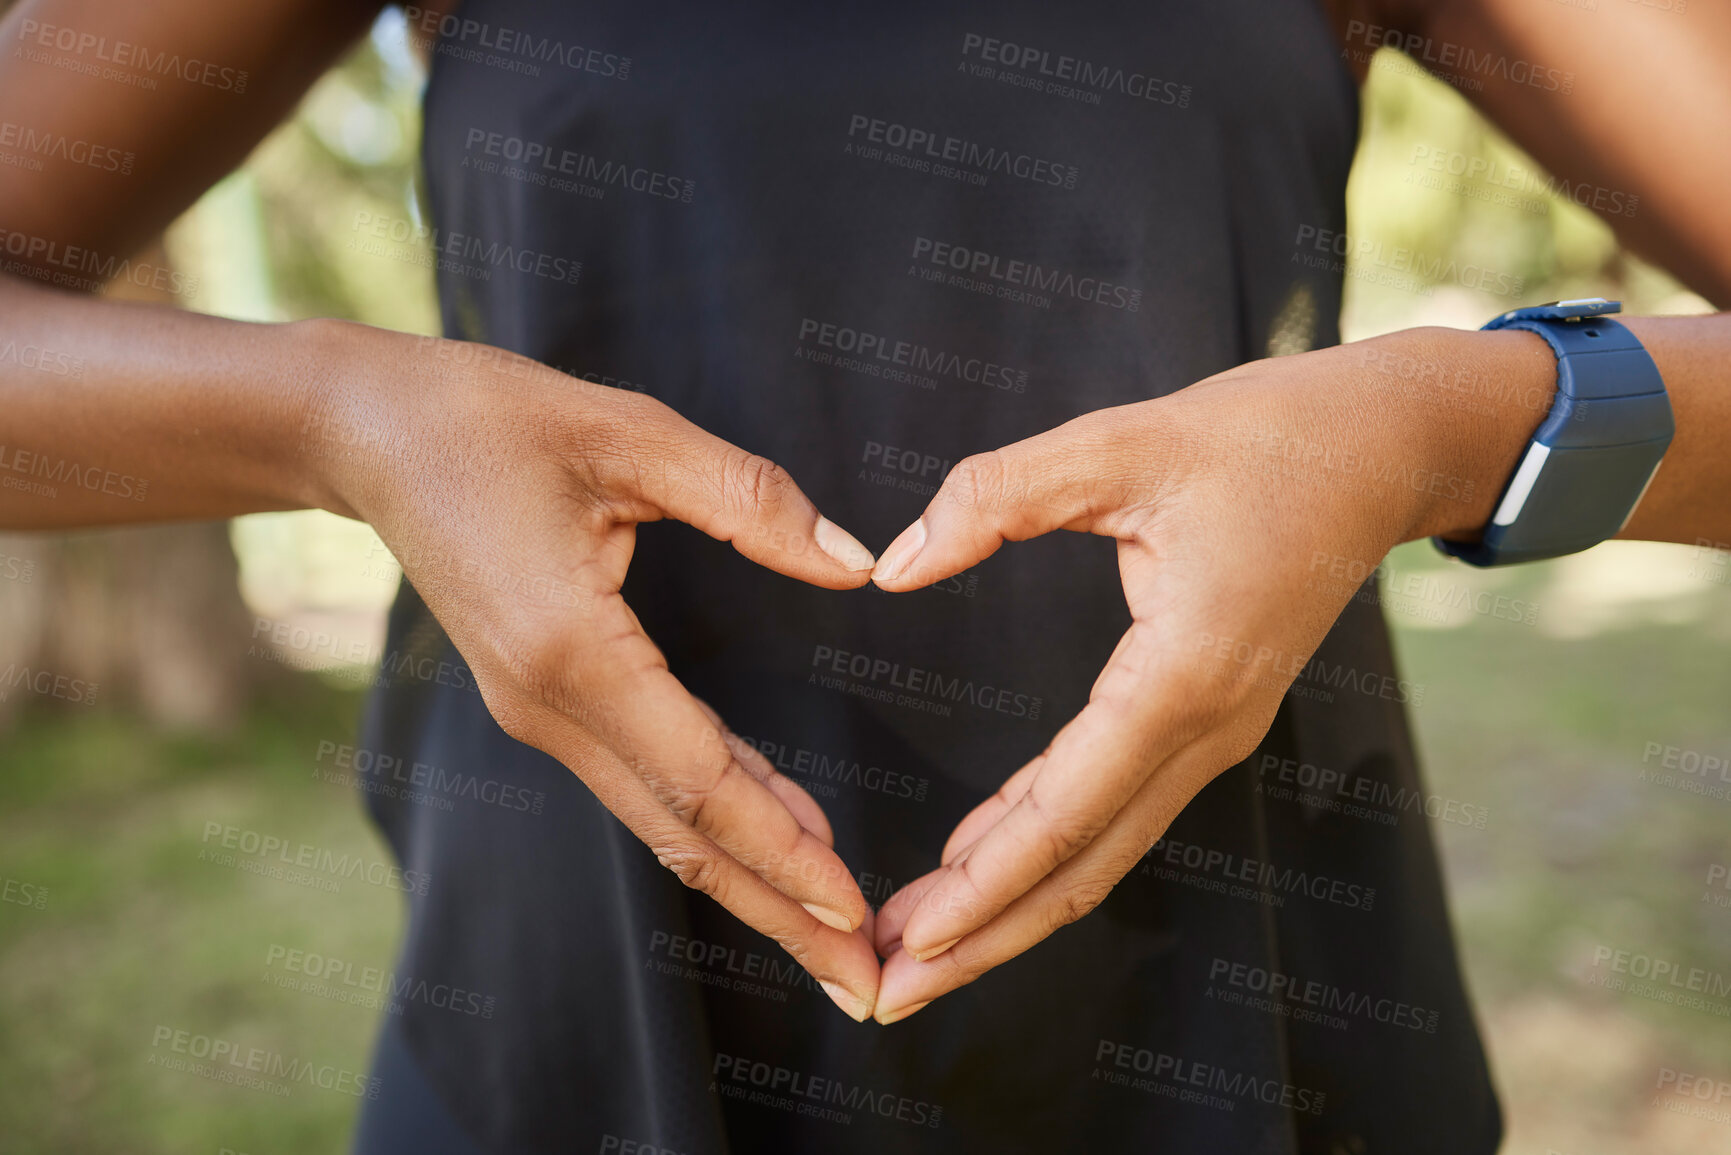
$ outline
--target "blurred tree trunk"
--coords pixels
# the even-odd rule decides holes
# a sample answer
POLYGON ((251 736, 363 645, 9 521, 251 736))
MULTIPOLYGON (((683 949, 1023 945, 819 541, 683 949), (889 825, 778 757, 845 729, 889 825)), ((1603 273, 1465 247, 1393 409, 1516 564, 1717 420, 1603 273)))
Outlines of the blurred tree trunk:
MULTIPOLYGON (((98 703, 135 709, 156 723, 175 728, 218 732, 235 723, 253 693, 279 673, 276 666, 246 657, 250 617, 238 593, 238 568, 229 542, 226 522, 108 530, 77 535, 0 536, 0 579, 13 572, 22 576, 0 581, 0 671, 19 666, 96 684, 98 703)), ((0 704, 0 728, 24 706, 53 704, 18 686, 0 704)))
MULTIPOLYGON (((276 665, 246 657, 252 616, 239 595, 238 570, 225 522, 82 531, 76 534, 0 535, 0 673, 20 666, 97 684, 97 703, 136 710, 159 725, 218 733, 234 724, 256 693, 286 676, 276 665)), ((24 708, 55 703, 18 685, 0 703, 0 730, 24 708)), ((108 290, 110 296, 173 302, 122 280, 108 290)), ((138 261, 167 266, 160 243, 137 255, 138 261)))

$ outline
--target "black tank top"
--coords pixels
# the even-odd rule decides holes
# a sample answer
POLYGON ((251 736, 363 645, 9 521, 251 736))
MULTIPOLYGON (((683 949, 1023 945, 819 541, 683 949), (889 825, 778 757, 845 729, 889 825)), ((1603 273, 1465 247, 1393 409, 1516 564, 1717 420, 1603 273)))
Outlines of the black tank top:
MULTIPOLYGON (((425 161, 433 222, 454 245, 438 276, 446 333, 519 351, 591 381, 650 392, 702 427, 786 466, 826 514, 878 548, 918 514, 951 463, 1099 408, 1165 394, 1245 360, 1335 343, 1340 277, 1300 259, 1300 229, 1339 229, 1358 121, 1355 88, 1315 0, 737 4, 471 0, 438 39, 427 99, 425 161)), ((370 795, 376 816, 404 863, 426 873, 397 972, 482 996, 484 1013, 410 999, 399 1021, 410 1050, 453 1115, 487 1151, 854 1152, 1491 1152, 1500 1118, 1457 966, 1391 654, 1372 590, 1350 605, 1313 667, 1391 676, 1299 686, 1256 755, 1211 783, 1095 913, 895 1027, 851 1023, 776 947, 676 881, 563 767, 501 734, 467 679, 396 676, 374 696, 365 743, 370 751, 501 786, 486 796, 370 795)), ((1128 621, 1109 540, 1064 532, 1006 548, 974 570, 915 595, 818 591, 765 571, 683 524, 644 525, 625 594, 678 676, 822 803, 870 902, 932 869, 950 828, 1073 717, 1128 621)), ((459 661, 411 588, 394 609, 389 650, 459 661)))

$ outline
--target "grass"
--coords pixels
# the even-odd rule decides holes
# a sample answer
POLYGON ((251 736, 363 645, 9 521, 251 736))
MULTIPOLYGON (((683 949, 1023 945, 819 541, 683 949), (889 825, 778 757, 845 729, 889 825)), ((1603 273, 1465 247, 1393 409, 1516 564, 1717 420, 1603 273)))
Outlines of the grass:
MULTIPOLYGON (((1731 804, 1641 780, 1648 742, 1731 756, 1730 595, 1709 589, 1692 620, 1672 625, 1645 623, 1573 638, 1482 616, 1455 630, 1420 629, 1400 614, 1391 615, 1404 676, 1427 685, 1426 703, 1412 714, 1431 789, 1491 810, 1484 831, 1438 822, 1459 938, 1511 1125, 1509 1155, 1606 1155, 1628 1152, 1657 1155, 1731 1151, 1731 1122, 1695 1120, 1664 1109, 1675 1097, 1657 1085, 1663 1069, 1731 1079, 1731 1019, 1589 984, 1597 948, 1621 949, 1731 975, 1731 910, 1703 901, 1710 866, 1731 863, 1731 804)), ((1542 618, 1556 603, 1559 569, 1534 565, 1501 592, 1536 601, 1542 618)), ((1402 547, 1395 559, 1429 565, 1420 547, 1402 547)))
POLYGON ((349 879, 333 894, 202 860, 207 822, 229 825, 373 859, 387 854, 348 791, 310 779, 317 740, 352 736, 359 695, 321 688, 310 681, 305 694, 257 713, 227 741, 193 741, 160 734, 118 716, 61 714, 29 717, 0 746, 0 876, 47 888, 44 909, 0 902, 0 1064, 0 1147, 14 1155, 171 1151, 326 1152, 343 1150, 358 1105, 354 1096, 297 1082, 285 1098, 151 1065, 151 1057, 173 1058, 172 1039, 158 1044, 159 1027, 256 1047, 307 1063, 365 1071, 378 1013, 275 988, 264 981, 272 945, 387 966, 403 919, 400 894, 349 879))

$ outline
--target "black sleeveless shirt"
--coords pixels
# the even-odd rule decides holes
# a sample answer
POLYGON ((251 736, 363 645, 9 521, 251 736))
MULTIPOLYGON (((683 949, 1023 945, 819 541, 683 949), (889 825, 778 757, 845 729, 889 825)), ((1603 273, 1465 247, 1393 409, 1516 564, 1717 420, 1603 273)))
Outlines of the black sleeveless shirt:
MULTIPOLYGON (((786 466, 826 514, 878 549, 920 512, 950 463, 1102 407, 1165 394, 1241 361, 1337 342, 1340 277, 1299 259, 1301 228, 1340 230, 1357 126, 1356 90, 1315 0, 739 4, 471 0, 437 38, 427 101, 425 160, 433 222, 452 243, 438 277, 447 334, 509 348, 598 383, 650 392, 702 427, 786 466)), ((1316 666, 1378 675, 1291 693, 1258 753, 1211 784, 1094 914, 892 1028, 850 1022, 774 945, 676 881, 562 766, 502 734, 467 680, 395 677, 374 696, 364 745, 372 752, 493 783, 494 793, 370 795, 375 815, 403 861, 431 878, 413 904, 398 973, 479 995, 486 1013, 411 999, 397 1027, 426 1078, 478 1146, 491 1151, 855 1152, 1491 1152, 1500 1120, 1457 966, 1394 666, 1373 591, 1350 604, 1316 666)), ((948 830, 1073 716, 1128 621, 1109 540, 1064 532, 1006 548, 974 570, 914 595, 819 591, 760 569, 686 525, 644 525, 625 594, 677 676, 821 802, 870 902, 934 868, 948 830)), ((461 662, 410 587, 393 612, 389 650, 461 662)))

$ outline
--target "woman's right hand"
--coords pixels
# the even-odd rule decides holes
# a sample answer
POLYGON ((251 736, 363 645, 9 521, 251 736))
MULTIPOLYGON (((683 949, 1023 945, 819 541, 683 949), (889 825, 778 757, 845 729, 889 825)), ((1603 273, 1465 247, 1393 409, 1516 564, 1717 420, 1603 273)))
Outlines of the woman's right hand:
POLYGON ((559 759, 686 884, 702 891, 789 951, 856 1020, 868 1017, 880 972, 865 923, 871 914, 815 800, 727 731, 717 716, 680 685, 620 594, 639 523, 671 516, 726 542, 757 564, 827 589, 852 589, 868 583, 875 559, 857 541, 825 519, 781 468, 706 433, 651 397, 589 383, 487 345, 399 335, 340 322, 301 322, 321 364, 337 366, 315 391, 302 429, 301 454, 322 486, 325 508, 371 523, 470 666, 489 712, 508 734, 559 759))

